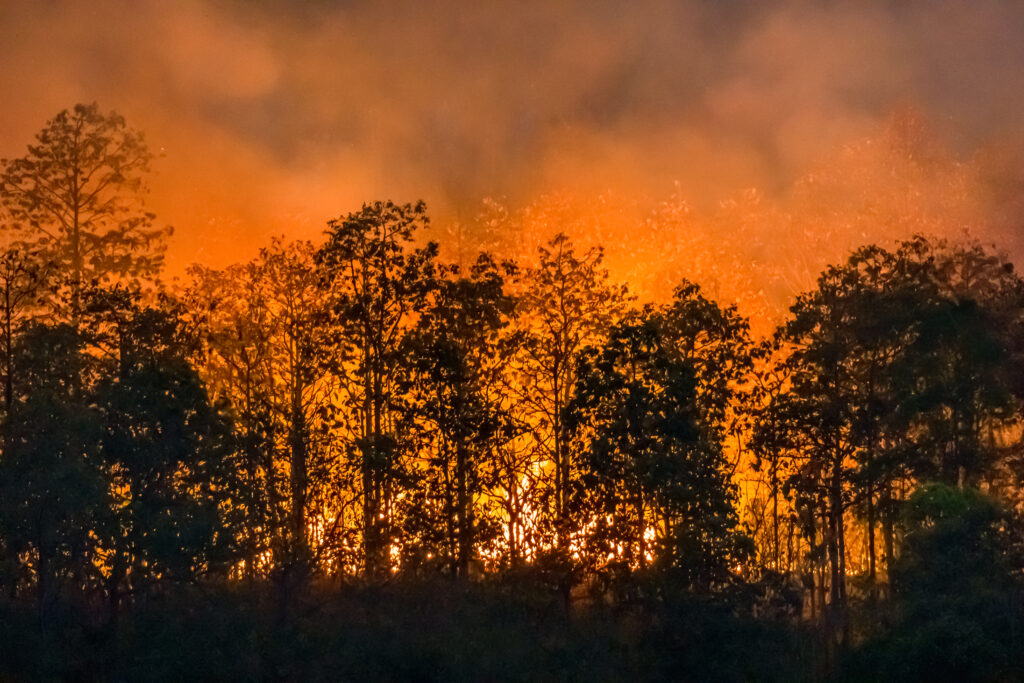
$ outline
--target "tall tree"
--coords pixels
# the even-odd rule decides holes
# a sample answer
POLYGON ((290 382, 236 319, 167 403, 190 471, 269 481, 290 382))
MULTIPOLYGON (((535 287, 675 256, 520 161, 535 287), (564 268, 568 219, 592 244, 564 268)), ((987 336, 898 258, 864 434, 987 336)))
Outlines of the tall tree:
POLYGON ((420 492, 427 500, 419 500, 421 511, 437 510, 427 524, 444 529, 440 544, 442 557, 447 558, 453 574, 466 578, 484 527, 479 520, 485 481, 493 468, 493 458, 498 448, 513 437, 513 427, 504 411, 499 387, 502 368, 502 335, 513 311, 515 301, 505 292, 503 271, 484 253, 464 276, 457 266, 441 267, 437 284, 414 329, 407 335, 404 345, 412 372, 409 390, 414 416, 423 428, 428 463, 420 492))
POLYGON ((247 521, 239 501, 239 466, 231 426, 225 415, 211 403, 202 381, 188 359, 197 341, 193 329, 184 322, 177 304, 165 300, 160 308, 137 305, 138 294, 119 288, 90 296, 88 306, 95 320, 102 321, 99 344, 112 352, 91 393, 102 420, 101 455, 111 495, 111 519, 107 534, 96 534, 109 571, 104 582, 114 615, 122 598, 143 591, 157 581, 190 581, 210 574, 224 575, 237 558, 236 538, 247 521))
POLYGON ((362 537, 364 569, 369 577, 381 576, 387 566, 394 503, 397 497, 402 467, 400 436, 396 429, 399 413, 395 384, 402 357, 401 340, 420 310, 434 281, 435 243, 417 249, 412 242, 429 223, 424 203, 398 205, 388 201, 364 205, 360 210, 330 222, 326 241, 316 256, 330 304, 334 326, 330 340, 330 370, 344 382, 344 408, 339 418, 348 434, 349 457, 358 473, 362 507, 362 537))
POLYGON ((314 248, 310 242, 283 243, 274 239, 270 247, 262 249, 256 263, 258 276, 263 280, 267 306, 271 357, 275 384, 280 383, 274 402, 287 429, 287 456, 289 467, 290 508, 289 533, 293 558, 301 565, 312 562, 308 529, 311 493, 322 493, 331 463, 325 461, 326 440, 321 416, 328 403, 322 360, 327 313, 314 261, 314 248))
POLYGON ((272 551, 273 567, 298 578, 327 557, 337 544, 338 527, 342 526, 336 503, 346 493, 337 478, 337 460, 328 431, 327 411, 334 388, 322 362, 327 320, 326 302, 314 261, 314 246, 308 242, 285 243, 275 238, 253 261, 218 272, 193 268, 194 282, 189 294, 206 337, 205 371, 219 394, 229 401, 237 415, 252 503, 260 510, 261 524, 252 542, 272 551))
POLYGON ((14 356, 15 336, 40 308, 41 301, 48 293, 48 279, 51 274, 51 269, 38 250, 19 241, 10 245, 0 256, 0 334, 3 340, 3 366, 4 372, 3 399, 5 410, 10 413, 14 402, 15 367, 14 356))
POLYGON ((186 308, 201 335, 202 344, 195 360, 212 396, 228 405, 232 415, 241 456, 240 472, 246 493, 245 505, 250 525, 245 529, 247 550, 242 569, 244 575, 252 577, 284 565, 290 557, 288 531, 288 472, 279 447, 285 433, 277 401, 270 307, 264 281, 256 262, 248 262, 219 271, 199 266, 190 269, 192 281, 185 293, 186 308))
POLYGON ((582 504, 575 525, 583 530, 582 550, 599 568, 606 563, 625 569, 644 569, 652 565, 678 576, 687 587, 709 589, 729 576, 730 566, 743 556, 734 505, 735 495, 711 413, 703 420, 695 363, 681 351, 663 313, 650 307, 614 325, 605 344, 587 349, 581 356, 575 393, 567 408, 567 424, 578 443, 577 457, 580 480, 573 488, 574 498, 582 504))
POLYGON ((102 432, 101 416, 88 390, 96 376, 96 360, 85 352, 84 338, 69 325, 30 325, 17 339, 14 349, 15 362, 21 370, 21 381, 11 410, 2 422, 4 450, 0 463, 0 528, 7 557, 18 565, 16 590, 21 585, 34 591, 44 628, 49 622, 55 600, 62 592, 67 598, 99 585, 98 562, 102 557, 94 540, 109 530, 111 499, 99 448, 102 432))
POLYGON ((520 301, 519 325, 524 337, 517 375, 512 385, 525 412, 536 440, 554 471, 545 512, 556 547, 564 548, 568 533, 568 494, 572 476, 564 414, 574 391, 576 364, 583 348, 600 340, 623 310, 627 296, 625 287, 613 285, 603 264, 603 255, 601 249, 591 249, 579 257, 566 235, 558 234, 538 250, 538 263, 526 271, 520 301))
POLYGON ((95 281, 148 279, 157 274, 163 262, 164 242, 171 228, 153 227, 154 215, 144 209, 145 181, 152 158, 141 133, 130 128, 118 113, 103 113, 95 103, 61 111, 42 128, 24 156, 1 162, 0 189, 13 221, 26 231, 47 262, 55 265, 67 293, 67 318, 76 322, 81 313, 83 289, 95 281))
POLYGON ((877 572, 876 525, 881 522, 887 568, 895 558, 896 484, 937 478, 951 484, 973 483, 992 476, 1002 442, 1018 416, 1011 381, 1011 333, 1020 311, 1020 283, 1004 261, 976 245, 953 247, 919 237, 889 251, 876 246, 861 247, 845 263, 828 268, 819 279, 817 289, 799 297, 777 339, 782 349, 785 380, 761 415, 757 442, 770 464, 784 453, 792 461, 786 485, 803 515, 804 528, 813 547, 819 532, 829 569, 830 617, 846 610, 847 511, 854 509, 864 521, 869 578, 873 587, 877 572))
POLYGON ((911 340, 894 363, 893 375, 899 391, 900 411, 906 431, 920 456, 914 461, 915 475, 957 485, 976 485, 990 480, 1001 453, 1000 438, 1019 418, 1013 354, 1024 304, 1024 284, 1004 257, 975 243, 954 245, 920 237, 902 244, 895 254, 906 277, 914 280, 916 297, 911 340))
POLYGON ((735 436, 738 430, 739 411, 735 409, 740 387, 752 369, 753 359, 748 320, 740 314, 735 305, 724 307, 707 298, 699 285, 684 280, 674 291, 671 301, 662 311, 664 319, 663 332, 682 359, 692 367, 695 374, 697 405, 703 427, 715 442, 724 443, 727 436, 735 436))
POLYGON ((846 540, 845 515, 849 505, 848 486, 854 470, 857 445, 853 431, 857 401, 851 361, 857 348, 850 326, 856 303, 848 297, 850 273, 836 266, 822 274, 815 291, 800 296, 792 307, 792 317, 779 332, 780 341, 787 347, 788 391, 778 396, 779 404, 774 414, 780 418, 775 424, 785 430, 784 445, 802 459, 787 483, 796 496, 799 505, 810 512, 805 519, 805 530, 813 536, 816 531, 814 516, 820 515, 823 545, 828 557, 830 623, 839 624, 843 618, 847 601, 846 540))

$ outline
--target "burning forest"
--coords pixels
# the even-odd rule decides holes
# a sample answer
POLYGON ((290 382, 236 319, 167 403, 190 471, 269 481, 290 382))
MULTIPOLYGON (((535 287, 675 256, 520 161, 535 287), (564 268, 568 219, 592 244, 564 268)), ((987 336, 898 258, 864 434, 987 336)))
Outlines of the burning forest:
POLYGON ((16 98, 0 116, 0 377, 0 677, 16 680, 1018 680, 1024 667, 1024 280, 1014 265, 1024 253, 1024 129, 1020 122, 1024 12, 1009 4, 905 3, 575 3, 499 6, 241 3, 222 1, 178 3, 14 3, 0 8, 1 85, 16 98))

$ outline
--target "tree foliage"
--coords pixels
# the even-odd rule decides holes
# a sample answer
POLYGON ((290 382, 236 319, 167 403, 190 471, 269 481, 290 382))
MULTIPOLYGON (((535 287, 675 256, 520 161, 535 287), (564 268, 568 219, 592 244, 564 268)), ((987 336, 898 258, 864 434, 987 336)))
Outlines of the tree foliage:
POLYGON ((330 222, 326 242, 316 255, 333 315, 333 327, 329 335, 330 368, 345 385, 339 422, 347 437, 348 458, 358 475, 362 508, 362 547, 365 570, 372 576, 385 571, 387 548, 395 533, 391 511, 401 486, 405 465, 397 425, 400 398, 394 390, 398 367, 402 364, 401 341, 415 313, 425 302, 433 277, 437 246, 432 243, 417 249, 412 244, 417 232, 429 225, 424 203, 397 205, 389 201, 364 205, 361 210, 330 222))
MULTIPOLYGON (((696 327, 707 320, 681 318, 686 298, 692 291, 682 288, 676 305, 658 311, 650 307, 626 318, 610 330, 607 342, 602 347, 589 347, 581 356, 575 393, 567 411, 571 433, 578 439, 577 466, 581 476, 573 488, 577 519, 575 527, 583 532, 579 542, 593 565, 643 569, 653 565, 681 576, 685 585, 705 588, 725 580, 733 566, 744 557, 734 507, 735 490, 730 482, 715 408, 700 393, 698 375, 703 369, 677 335, 681 329, 696 327)), ((686 342, 699 335, 682 337, 686 342)))
POLYGON ((142 207, 152 155, 140 133, 128 127, 122 115, 102 112, 96 104, 79 104, 69 110, 61 111, 43 127, 23 157, 3 160, 0 178, 3 200, 14 223, 21 228, 27 239, 39 252, 44 261, 53 264, 63 288, 68 291, 66 314, 75 320, 81 312, 83 290, 92 283, 153 278, 159 273, 169 229, 153 227, 155 216, 142 207))
MULTIPOLYGON (((555 233, 523 267, 484 252, 471 264, 458 226, 457 263, 444 263, 423 203, 373 202, 329 222, 322 242, 271 240, 252 260, 218 270, 194 265, 188 284, 171 292, 156 286, 166 234, 141 202, 152 154, 120 116, 81 104, 49 121, 23 158, 2 162, 0 329, 4 396, 0 427, 0 630, 0 677, 11 642, 27 644, 14 678, 133 678, 147 665, 178 678, 183 664, 139 644, 143 638, 187 640, 217 674, 279 679, 320 676, 312 656, 331 651, 336 670, 370 678, 502 678, 481 643, 500 651, 510 677, 687 678, 742 680, 825 676, 845 665, 854 677, 1014 679, 1020 660, 1024 372, 1024 283, 1004 256, 977 243, 918 237, 892 246, 864 245, 822 272, 770 337, 757 340, 739 310, 677 274, 687 249, 711 236, 670 245, 680 263, 651 269, 660 292, 673 272, 673 298, 633 308, 626 286, 614 283, 599 246, 576 249, 565 232, 621 212, 611 203, 585 210, 556 199, 510 217, 495 204, 479 244, 506 245, 508 221, 555 233), (744 647, 748 639, 766 650, 777 644, 793 667, 767 672, 744 647), (725 643, 711 668, 704 655, 719 633, 725 643), (146 651, 143 665, 126 655, 146 651)), ((678 198, 661 209, 674 228, 652 232, 635 251, 648 257, 688 226, 688 207, 678 198)))

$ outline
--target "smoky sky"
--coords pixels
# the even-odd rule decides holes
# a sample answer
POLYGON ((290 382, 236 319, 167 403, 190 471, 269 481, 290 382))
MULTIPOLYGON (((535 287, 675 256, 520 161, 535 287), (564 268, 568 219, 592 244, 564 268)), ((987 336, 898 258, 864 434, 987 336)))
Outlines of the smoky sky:
POLYGON ((16 157, 48 118, 79 101, 122 112, 159 153, 149 202, 162 220, 176 227, 171 264, 199 260, 216 264, 247 257, 271 233, 315 237, 327 219, 374 199, 425 200, 440 215, 469 214, 484 196, 506 197, 514 204, 555 188, 663 192, 677 184, 696 203, 713 203, 747 187, 778 191, 830 150, 869 133, 897 107, 920 107, 954 151, 963 155, 1024 135, 1024 4, 1015 2, 706 2, 558 0, 550 2, 200 2, 56 1, 24 2, 0 1, 0 90, 0 157, 16 157))

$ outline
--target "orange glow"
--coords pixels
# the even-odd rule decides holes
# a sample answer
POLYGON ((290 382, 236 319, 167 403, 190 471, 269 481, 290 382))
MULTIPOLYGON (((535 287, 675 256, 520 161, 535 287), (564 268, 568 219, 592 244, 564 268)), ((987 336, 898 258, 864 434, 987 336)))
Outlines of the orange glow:
MULTIPOLYGON (((186 270, 194 262, 237 279, 272 236, 308 241, 306 257, 322 237, 326 221, 375 199, 427 200, 444 257, 465 264, 482 248, 529 267, 540 246, 561 232, 581 251, 602 246, 613 281, 627 283, 639 303, 665 301, 684 278, 700 284, 708 296, 749 316, 755 338, 769 335, 797 293, 811 288, 820 270, 865 242, 891 243, 918 233, 957 237, 965 232, 1024 256, 1019 220, 1024 202, 1024 138, 1021 40, 1001 41, 1020 8, 943 6, 942 19, 893 22, 888 6, 784 2, 737 17, 709 2, 656 3, 628 14, 577 1, 507 10, 453 3, 430 9, 409 1, 384 11, 368 3, 321 3, 309 10, 204 1, 127 6, 118 0, 75 4, 13 3, 0 8, 0 89, 12 95, 0 114, 0 158, 19 157, 43 120, 79 100, 122 112, 157 154, 147 206, 176 231, 168 250, 166 278, 187 281, 186 270), (949 89, 938 74, 957 80, 966 71, 971 81, 949 89), (865 54, 862 35, 877 36, 877 48, 865 54)), ((355 571, 351 548, 333 547, 335 526, 353 526, 355 503, 322 493, 311 505, 307 531, 325 566, 355 571)), ((501 529, 504 540, 537 534, 538 514, 526 493, 551 464, 535 459, 480 503, 499 510, 508 498, 520 505, 518 525, 501 529)), ((764 516, 765 478, 753 472, 739 432, 726 445, 744 514, 764 516)), ((226 306, 214 294, 220 331, 228 337, 245 333, 248 298, 226 306)), ((215 394, 233 379, 231 363, 211 353, 204 372, 215 394)), ((306 387, 308 402, 327 401, 335 386, 306 387)), ((861 539, 851 531, 850 566, 860 569, 861 539)), ((392 567, 400 565, 400 547, 388 546, 392 567)), ((268 382, 281 382, 285 371, 272 367, 268 382)), ((269 550, 256 563, 270 564, 269 550)))
POLYGON ((556 228, 605 240, 615 275, 645 275, 634 287, 655 297, 680 274, 716 282, 724 298, 742 299, 750 311, 775 310, 824 263, 841 256, 853 241, 900 237, 922 228, 948 235, 966 229, 1019 250, 1012 209, 1021 205, 1021 125, 1020 42, 1010 35, 1020 8, 1004 5, 902 8, 875 4, 811 6, 786 2, 736 15, 712 2, 655 3, 626 13, 580 1, 506 10, 457 4, 429 10, 412 1, 384 10, 370 3, 317 3, 314 8, 191 1, 127 6, 118 0, 78 4, 7 3, 0 16, 0 90, 17 94, 0 113, 0 157, 17 157, 45 119, 76 101, 92 101, 123 113, 159 154, 149 205, 178 232, 168 251, 168 275, 180 275, 192 261, 216 267, 250 259, 271 234, 315 240, 327 220, 374 198, 426 199, 440 228, 456 221, 472 229, 483 196, 496 196, 515 210, 548 202, 553 193, 567 192, 584 221, 556 228), (896 160, 886 147, 885 120, 909 101, 920 107, 957 152, 945 160, 932 146, 907 148, 908 157, 896 160), (643 254, 626 242, 660 226, 670 233, 643 254), (747 283, 751 269, 777 271, 768 291, 747 283), (904 209, 943 211, 917 219, 904 209), (868 56, 860 43, 864 34, 876 41, 868 56))

